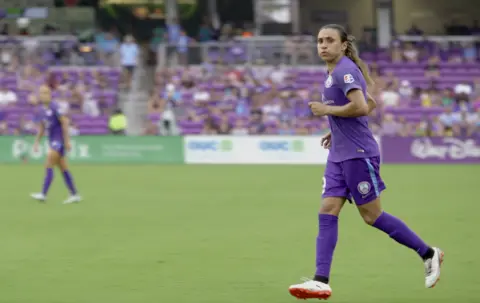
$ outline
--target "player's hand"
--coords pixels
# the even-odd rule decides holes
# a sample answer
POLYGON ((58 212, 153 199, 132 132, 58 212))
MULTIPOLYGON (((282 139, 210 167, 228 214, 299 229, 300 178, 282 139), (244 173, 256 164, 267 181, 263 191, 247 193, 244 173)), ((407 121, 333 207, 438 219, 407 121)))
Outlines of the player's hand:
POLYGON ((320 102, 309 102, 308 104, 312 112, 315 116, 323 116, 327 114, 327 105, 324 104, 320 102))
POLYGON ((70 151, 71 149, 71 143, 69 142, 67 142, 66 141, 65 146, 66 151, 70 151))
POLYGON ((37 153, 39 150, 39 142, 37 142, 35 141, 33 145, 33 152, 37 153))
POLYGON ((322 146, 326 149, 330 149, 331 145, 331 133, 328 133, 328 134, 323 137, 322 136, 321 142, 322 146))

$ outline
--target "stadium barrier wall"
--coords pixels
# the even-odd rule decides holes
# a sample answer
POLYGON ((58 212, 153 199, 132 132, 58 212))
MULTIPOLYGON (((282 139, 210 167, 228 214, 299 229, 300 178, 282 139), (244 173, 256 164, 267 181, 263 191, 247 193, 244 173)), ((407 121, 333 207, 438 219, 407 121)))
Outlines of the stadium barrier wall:
MULTIPOLYGON (((68 156, 71 162, 82 163, 119 164, 180 164, 184 163, 183 146, 183 137, 166 137, 148 136, 138 137, 116 136, 79 136, 77 137, 72 137, 72 148, 68 156)), ((33 148, 34 137, 24 137, 0 136, 0 162, 5 163, 18 163, 21 158, 26 155, 30 162, 43 162, 45 158, 48 147, 48 143, 45 139, 40 146, 38 151, 34 153, 33 148)))
MULTIPOLYGON (((72 149, 69 155, 70 161, 78 163, 123 164, 278 164, 326 164, 329 152, 320 146, 321 136, 201 136, 167 137, 150 136, 138 137, 112 136, 80 136, 72 138, 72 149)), ((480 164, 480 140, 472 138, 456 138, 450 137, 440 138, 396 137, 376 137, 381 149, 383 163, 419 164, 424 163, 441 164, 454 163, 480 164)), ((44 161, 48 147, 48 143, 43 141, 38 151, 34 152, 32 148, 34 137, 28 137, 0 136, 0 163, 17 163, 25 156, 33 163, 44 161)))
POLYGON ((383 163, 407 163, 414 164, 418 163, 433 164, 480 164, 480 140, 477 138, 456 138, 452 137, 436 138, 400 137, 388 137, 384 136, 381 141, 382 157, 383 163))
POLYGON ((328 151, 322 148, 321 143, 321 136, 212 136, 186 136, 184 139, 185 164, 325 164, 328 156, 328 151))

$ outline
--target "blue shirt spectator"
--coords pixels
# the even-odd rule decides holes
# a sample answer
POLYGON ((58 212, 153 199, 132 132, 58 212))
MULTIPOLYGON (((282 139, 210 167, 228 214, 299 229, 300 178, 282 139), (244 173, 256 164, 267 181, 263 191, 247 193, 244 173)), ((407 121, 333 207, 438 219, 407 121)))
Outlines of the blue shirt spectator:
POLYGON ((166 25, 168 26, 167 27, 168 41, 171 44, 176 44, 178 41, 182 31, 180 25, 175 21, 174 21, 166 25))
POLYGON ((124 66, 136 66, 137 64, 137 60, 139 53, 139 49, 137 45, 133 40, 134 39, 130 36, 125 37, 125 42, 121 45, 120 49, 121 59, 121 64, 124 66))

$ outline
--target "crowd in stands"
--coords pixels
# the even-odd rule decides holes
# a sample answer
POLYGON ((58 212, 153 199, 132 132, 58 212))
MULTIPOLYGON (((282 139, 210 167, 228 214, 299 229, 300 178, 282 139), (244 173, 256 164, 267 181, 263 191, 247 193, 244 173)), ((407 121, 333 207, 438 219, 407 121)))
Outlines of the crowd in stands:
MULTIPOLYGON (((238 58, 242 51, 229 51, 206 55, 201 66, 184 64, 179 67, 159 68, 156 75, 156 85, 150 94, 148 123, 145 128, 145 135, 185 133, 190 134, 234 134, 238 135, 253 134, 322 134, 329 130, 325 118, 312 117, 307 106, 308 101, 321 101, 321 87, 325 78, 325 72, 320 68, 292 66, 285 61, 270 67, 263 65, 261 60, 246 64, 231 59, 238 58)), ((364 51, 360 54, 367 61, 376 84, 373 93, 379 106, 371 115, 371 126, 375 133, 383 135, 418 136, 480 136, 480 74, 479 45, 473 42, 451 43, 441 43, 426 41, 411 43, 394 40, 389 49, 375 49, 367 42, 360 43, 364 51)), ((283 54, 303 53, 306 57, 314 53, 315 45, 306 43, 303 48, 295 36, 286 40, 282 50, 283 54)), ((222 40, 221 32, 216 31, 205 25, 200 31, 196 41, 222 40)), ((181 43, 168 34, 178 33, 177 39, 181 39, 182 28, 176 23, 168 26, 163 34, 172 43, 181 43)), ((242 49, 242 41, 237 41, 232 49, 242 49)), ((410 32, 416 30, 415 35, 421 35, 421 31, 413 25, 410 32)), ((224 33, 236 32, 227 26, 224 33)))
POLYGON ((71 135, 92 135, 114 133, 122 135, 123 131, 112 131, 109 121, 119 114, 117 106, 119 92, 123 88, 128 88, 131 74, 136 64, 131 55, 136 45, 130 37, 126 37, 124 43, 118 43, 120 39, 108 32, 99 32, 96 36, 96 41, 92 43, 81 43, 76 36, 61 36, 53 34, 38 36, 31 39, 27 32, 23 36, 13 35, 0 37, 0 135, 26 135, 35 133, 38 120, 38 101, 37 96, 38 88, 42 85, 47 85, 51 88, 53 98, 58 104, 61 111, 71 118, 71 135), (122 75, 120 64, 126 69, 122 75))

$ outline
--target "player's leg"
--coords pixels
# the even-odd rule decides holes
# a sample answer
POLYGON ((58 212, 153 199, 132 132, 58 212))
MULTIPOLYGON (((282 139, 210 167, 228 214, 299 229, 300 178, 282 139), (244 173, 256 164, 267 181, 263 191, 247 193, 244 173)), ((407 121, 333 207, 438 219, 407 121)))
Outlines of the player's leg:
POLYGON ((316 272, 313 280, 306 280, 304 283, 292 285, 289 290, 292 295, 301 299, 307 299, 311 298, 318 299, 327 299, 332 295, 332 290, 329 284, 330 273, 334 252, 338 238, 338 217, 347 197, 349 197, 349 193, 339 164, 328 162, 323 181, 323 187, 322 198, 323 198, 318 217, 319 225, 319 230, 316 242, 316 272))
POLYGON ((68 168, 68 166, 66 158, 62 152, 62 157, 60 158, 58 166, 62 172, 65 183, 70 193, 70 197, 66 200, 65 199, 64 204, 68 204, 80 202, 81 198, 78 194, 73 178, 68 168))
POLYGON ((380 194, 386 187, 380 176, 379 170, 380 166, 378 157, 368 159, 354 159, 349 161, 345 165, 344 169, 347 173, 347 182, 358 207, 360 214, 366 223, 384 232, 397 242, 415 251, 423 259, 425 266, 426 282, 426 287, 430 288, 434 286, 438 280, 440 275, 440 266, 443 259, 443 253, 440 249, 431 247, 427 244, 401 220, 383 211, 381 204, 380 194))
POLYGON ((31 194, 31 197, 39 201, 45 201, 46 199, 47 194, 52 182, 54 177, 54 168, 59 161, 60 157, 60 154, 55 150, 50 148, 47 154, 47 157, 45 165, 45 173, 43 185, 42 190, 42 192, 38 193, 31 194))

